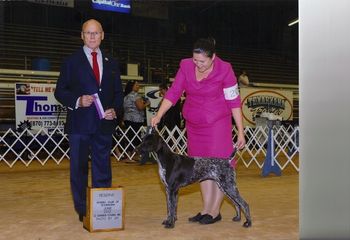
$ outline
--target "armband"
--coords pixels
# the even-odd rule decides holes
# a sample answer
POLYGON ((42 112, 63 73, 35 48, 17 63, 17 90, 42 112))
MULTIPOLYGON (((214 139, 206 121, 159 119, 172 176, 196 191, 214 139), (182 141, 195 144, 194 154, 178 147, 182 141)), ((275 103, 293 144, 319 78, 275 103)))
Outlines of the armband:
POLYGON ((236 99, 239 95, 239 91, 238 86, 236 83, 235 85, 230 87, 226 88, 223 89, 224 93, 225 100, 232 100, 236 99))

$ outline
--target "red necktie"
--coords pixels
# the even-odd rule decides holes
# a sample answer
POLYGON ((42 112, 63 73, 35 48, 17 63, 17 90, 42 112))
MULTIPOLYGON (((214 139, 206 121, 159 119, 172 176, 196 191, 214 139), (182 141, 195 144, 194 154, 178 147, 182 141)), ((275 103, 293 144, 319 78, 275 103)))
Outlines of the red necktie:
POLYGON ((97 84, 99 85, 100 83, 100 76, 98 63, 97 58, 97 52, 91 52, 91 53, 93 57, 93 69, 97 84))

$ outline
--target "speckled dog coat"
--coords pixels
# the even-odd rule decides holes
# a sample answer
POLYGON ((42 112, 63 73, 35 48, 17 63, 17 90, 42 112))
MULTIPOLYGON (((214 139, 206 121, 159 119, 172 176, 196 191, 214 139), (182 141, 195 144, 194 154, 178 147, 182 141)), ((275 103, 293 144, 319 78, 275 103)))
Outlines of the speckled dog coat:
POLYGON ((175 226, 178 197, 178 190, 182 187, 186 186, 192 183, 210 179, 216 181, 221 190, 232 202, 236 210, 236 215, 233 219, 233 221, 241 221, 241 209, 245 216, 246 220, 243 225, 245 227, 251 227, 251 218, 248 204, 245 201, 240 195, 236 185, 234 169, 230 165, 229 159, 207 158, 194 158, 173 153, 164 141, 154 129, 146 134, 138 149, 142 153, 149 152, 153 152, 157 154, 157 160, 159 167, 159 175, 165 187, 167 200, 167 217, 162 223, 167 228, 171 228, 175 226))

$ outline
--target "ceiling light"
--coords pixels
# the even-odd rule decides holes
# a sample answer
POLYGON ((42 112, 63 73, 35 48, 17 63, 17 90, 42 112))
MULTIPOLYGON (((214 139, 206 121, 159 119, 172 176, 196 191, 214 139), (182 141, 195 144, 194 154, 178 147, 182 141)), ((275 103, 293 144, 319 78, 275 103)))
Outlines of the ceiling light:
POLYGON ((290 26, 291 26, 299 22, 299 19, 296 19, 292 21, 287 25, 290 26))

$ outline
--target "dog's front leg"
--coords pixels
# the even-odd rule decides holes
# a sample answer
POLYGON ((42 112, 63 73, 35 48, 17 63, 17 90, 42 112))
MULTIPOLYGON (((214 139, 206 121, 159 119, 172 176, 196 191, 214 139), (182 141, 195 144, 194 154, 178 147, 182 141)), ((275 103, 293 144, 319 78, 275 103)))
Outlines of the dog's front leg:
POLYGON ((166 187, 166 195, 167 211, 167 215, 166 219, 161 223, 164 225, 166 225, 169 217, 170 215, 170 206, 169 208, 170 203, 170 199, 169 194, 170 190, 166 187))
POLYGON ((175 225, 176 218, 177 200, 178 190, 169 189, 168 188, 166 192, 167 198, 167 219, 163 221, 163 223, 161 224, 165 225, 165 228, 173 228, 175 225))

